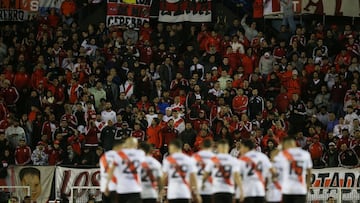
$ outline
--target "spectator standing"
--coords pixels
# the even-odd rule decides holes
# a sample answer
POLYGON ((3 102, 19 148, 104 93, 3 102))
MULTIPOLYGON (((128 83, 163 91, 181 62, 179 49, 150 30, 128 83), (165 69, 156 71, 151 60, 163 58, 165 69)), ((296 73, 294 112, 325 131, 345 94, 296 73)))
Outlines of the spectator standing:
POLYGON ((19 125, 19 121, 17 118, 13 118, 12 120, 12 124, 7 128, 6 127, 5 134, 6 137, 8 141, 9 140, 11 147, 15 148, 19 143, 21 139, 26 139, 25 130, 20 126, 19 125))
POLYGON ((291 125, 289 134, 298 132, 304 130, 303 127, 305 124, 306 117, 305 119, 306 111, 306 107, 303 101, 301 100, 300 99, 298 94, 296 93, 295 92, 292 96, 292 101, 289 106, 290 113, 290 117, 289 120, 291 125))
POLYGON ((32 153, 30 147, 26 145, 25 138, 20 138, 19 141, 15 151, 14 158, 15 156, 15 164, 21 166, 29 164, 31 161, 31 157, 32 153))
POLYGON ((356 154, 352 149, 348 148, 349 147, 345 144, 343 144, 340 146, 339 161, 339 166, 345 167, 348 168, 354 168, 358 166, 359 162, 359 160, 356 154))
POLYGON ((339 166, 339 162, 338 155, 339 155, 338 151, 334 142, 330 142, 328 145, 328 150, 323 154, 322 161, 326 168, 327 167, 337 167, 339 166))
POLYGON ((46 148, 45 150, 46 144, 44 142, 40 141, 37 144, 36 148, 32 153, 31 158, 33 165, 42 166, 48 165, 48 154, 46 152, 46 148))

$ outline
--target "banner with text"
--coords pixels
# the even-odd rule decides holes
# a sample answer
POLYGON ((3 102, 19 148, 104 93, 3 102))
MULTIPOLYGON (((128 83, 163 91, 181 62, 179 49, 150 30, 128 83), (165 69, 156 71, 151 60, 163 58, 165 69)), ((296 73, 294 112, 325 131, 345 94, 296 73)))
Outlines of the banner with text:
POLYGON ((51 8, 55 8, 58 13, 60 13, 60 9, 61 5, 64 0, 39 0, 39 12, 41 16, 46 16, 51 8))
POLYGON ((132 25, 135 27, 139 27, 143 25, 144 23, 149 21, 150 13, 150 9, 152 1, 153 0, 137 0, 124 2, 121 2, 117 0, 108 0, 107 5, 107 16, 106 23, 108 27, 111 26, 127 26, 132 25))
MULTIPOLYGON (((360 17, 360 0, 293 0, 293 6, 295 14, 315 14, 322 15, 337 16, 341 16, 360 17)), ((279 0, 268 0, 264 5, 264 16, 268 16, 275 15, 282 13, 282 11, 279 0)))
MULTIPOLYGON (((71 196, 71 187, 78 186, 86 186, 84 187, 93 186, 99 186, 100 172, 100 168, 82 169, 76 168, 60 167, 56 167, 55 186, 56 198, 60 198, 60 196, 64 196, 68 198, 71 196)), ((96 198, 101 198, 101 194, 99 190, 90 190, 84 189, 82 190, 78 190, 74 193, 74 197, 78 199, 84 199, 90 196, 94 196, 96 198)))
POLYGON ((8 1, 1 0, 0 3, 0 21, 25 21, 30 19, 32 15, 31 14, 35 13, 38 11, 39 7, 39 0, 6 0, 8 1))
POLYGON ((319 188, 354 188, 350 189, 342 190, 342 200, 356 201, 356 202, 360 201, 360 192, 359 194, 360 186, 360 172, 359 168, 352 169, 336 168, 327 168, 323 169, 314 169, 312 172, 312 179, 311 177, 313 190, 309 196, 310 200, 321 200, 321 197, 328 196, 337 197, 336 195, 338 191, 329 189, 323 190, 316 190, 317 186, 319 188))
MULTIPOLYGON (((31 199, 39 203, 46 203, 49 199, 51 193, 51 189, 55 170, 55 167, 51 166, 12 166, 7 169, 8 174, 7 181, 7 186, 30 186, 31 199)), ((21 200, 27 195, 27 189, 17 189, 13 191, 21 200)))
POLYGON ((212 4, 211 0, 196 0, 198 1, 190 0, 160 0, 159 17, 159 22, 172 22, 170 23, 187 21, 192 22, 211 22, 212 15, 211 8, 212 4))

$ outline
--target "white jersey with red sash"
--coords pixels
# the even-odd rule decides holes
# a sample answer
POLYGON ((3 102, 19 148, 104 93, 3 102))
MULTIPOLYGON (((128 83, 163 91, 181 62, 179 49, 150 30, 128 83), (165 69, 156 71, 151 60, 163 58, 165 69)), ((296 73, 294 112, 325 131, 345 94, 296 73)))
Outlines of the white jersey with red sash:
POLYGON ((178 129, 179 134, 185 130, 185 123, 184 119, 183 119, 180 117, 179 117, 175 119, 174 117, 174 127, 177 131, 178 129))
POLYGON ((276 178, 270 177, 273 175, 270 173, 268 173, 268 178, 267 176, 268 183, 267 181, 266 200, 268 202, 281 202, 282 200, 282 188, 280 182, 282 181, 283 175, 281 171, 281 169, 278 163, 273 163, 273 168, 277 171, 276 174, 276 178))
POLYGON ((275 163, 279 165, 281 172, 283 176, 281 183, 282 190, 282 194, 289 195, 307 195, 306 173, 307 169, 312 169, 313 165, 311 157, 309 152, 304 150, 300 148, 290 148, 292 149, 285 150, 279 153, 274 159, 275 163))
POLYGON ((210 162, 206 165, 205 170, 205 172, 207 172, 211 174, 212 180, 213 181, 212 188, 214 194, 217 193, 229 193, 234 194, 235 191, 234 172, 239 172, 241 168, 242 162, 228 154, 218 154, 212 158, 210 162))
POLYGON ((157 199, 158 197, 157 179, 159 179, 162 175, 162 170, 161 165, 156 159, 151 156, 146 156, 144 161, 142 165, 141 180, 142 186, 142 190, 141 195, 142 199, 157 199))
POLYGON ((131 81, 127 80, 123 85, 120 85, 120 91, 121 93, 125 93, 125 97, 128 99, 133 95, 134 91, 134 83, 131 81))
POLYGON ((253 150, 246 153, 242 156, 239 159, 246 163, 243 166, 240 171, 242 175, 244 184, 245 182, 247 187, 244 187, 244 197, 265 197, 265 178, 270 172, 272 165, 268 157, 263 153, 253 150))
POLYGON ((114 163, 114 160, 116 156, 117 152, 113 150, 112 150, 105 152, 100 158, 99 162, 100 166, 100 190, 101 192, 105 192, 105 190, 107 187, 109 191, 116 191, 117 179, 117 170, 114 171, 114 175, 110 181, 108 185, 107 186, 108 180, 108 174, 109 170, 114 163))
POLYGON ((211 160, 215 155, 213 152, 205 150, 202 150, 193 155, 193 157, 196 161, 197 167, 197 178, 198 186, 200 193, 200 195, 211 195, 213 194, 212 185, 212 179, 210 176, 209 179, 205 182, 205 186, 203 189, 201 184, 203 180, 203 177, 206 166, 211 160))
POLYGON ((144 161, 145 155, 144 151, 135 149, 124 149, 117 152, 114 162, 117 171, 118 179, 118 183, 116 187, 116 190, 118 194, 140 193, 142 191, 141 180, 140 175, 141 177, 142 164, 144 161))
POLYGON ((163 172, 167 174, 168 180, 168 184, 167 197, 169 200, 176 199, 191 199, 191 195, 190 182, 190 177, 191 173, 196 173, 197 169, 195 160, 188 156, 182 153, 174 153, 169 156, 163 160, 163 172))

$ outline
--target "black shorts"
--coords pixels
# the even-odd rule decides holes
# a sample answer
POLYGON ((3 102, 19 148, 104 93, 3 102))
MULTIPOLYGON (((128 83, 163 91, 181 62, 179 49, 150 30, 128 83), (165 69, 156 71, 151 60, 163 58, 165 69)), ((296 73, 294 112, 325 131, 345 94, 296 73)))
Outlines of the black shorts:
POLYGON ((283 195, 282 198, 282 202, 285 203, 306 203, 306 195, 283 195))
POLYGON ((204 203, 213 203, 213 196, 211 195, 201 195, 202 201, 204 203))
POLYGON ((118 194, 118 197, 117 202, 126 203, 142 203, 142 201, 140 193, 130 193, 126 194, 118 194))
POLYGON ((142 199, 142 203, 157 203, 157 199, 142 199))
POLYGON ((229 193, 215 193, 213 196, 214 201, 212 202, 217 203, 232 203, 233 199, 233 194, 229 193))
POLYGON ((268 201, 265 203, 282 203, 280 202, 272 202, 268 201))
POLYGON ((169 203, 190 203, 190 200, 188 199, 172 199, 167 201, 169 201, 169 203))
POLYGON ((265 202, 265 198, 263 197, 246 197, 244 200, 244 202, 249 203, 263 203, 265 202))

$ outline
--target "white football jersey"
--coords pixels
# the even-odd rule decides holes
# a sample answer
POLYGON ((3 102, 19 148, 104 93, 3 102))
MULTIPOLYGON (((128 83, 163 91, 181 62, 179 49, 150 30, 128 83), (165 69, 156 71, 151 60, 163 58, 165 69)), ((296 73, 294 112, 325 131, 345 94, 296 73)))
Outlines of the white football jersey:
POLYGON ((205 169, 207 164, 208 164, 215 155, 213 152, 205 150, 202 150, 193 155, 193 157, 196 161, 197 171, 197 178, 198 188, 200 192, 200 195, 210 195, 213 193, 212 190, 212 178, 209 178, 209 180, 205 182, 205 188, 202 189, 202 184, 204 172, 205 169))
POLYGON ((253 150, 246 153, 242 156, 239 159, 245 162, 245 163, 241 169, 240 173, 242 174, 243 179, 243 183, 247 185, 243 187, 244 197, 265 197, 265 179, 272 167, 272 165, 268 157, 263 153, 253 150))
POLYGON ((146 156, 143 165, 141 173, 141 177, 142 189, 141 195, 142 199, 157 199, 158 197, 158 192, 157 187, 154 183, 154 180, 156 184, 156 182, 162 175, 162 168, 160 163, 154 158, 150 156, 146 156), (144 166, 144 164, 147 164, 147 167, 144 166))
POLYGON ((141 171, 142 167, 141 166, 144 161, 145 155, 144 151, 135 149, 124 149, 116 153, 115 162, 117 170, 118 182, 116 190, 118 194, 139 193, 142 191, 141 182, 141 171), (122 151, 127 157, 128 161, 119 155, 122 151))
POLYGON ((196 174, 197 170, 196 164, 194 159, 182 153, 173 153, 163 160, 163 172, 167 174, 168 179, 168 183, 167 198, 171 200, 172 199, 191 199, 191 192, 189 187, 190 181, 190 174, 192 173, 196 174), (186 185, 181 175, 182 173, 187 184, 186 185), (172 163, 171 159, 174 159, 176 162, 176 164, 172 163))
POLYGON ((283 177, 283 174, 280 167, 278 163, 273 163, 273 167, 276 171, 276 178, 274 182, 273 179, 273 178, 271 173, 268 173, 268 175, 267 180, 268 180, 267 184, 266 197, 266 201, 271 202, 281 202, 282 200, 281 182, 283 177))
POLYGON ((110 120, 114 123, 118 122, 117 121, 116 115, 115 111, 111 111, 109 112, 104 110, 104 111, 101 112, 101 118, 103 122, 108 123, 108 120, 110 120))
MULTIPOLYGON (((105 152, 100 158, 99 162, 100 166, 100 190, 101 192, 105 192, 107 181, 108 183, 108 170, 113 166, 115 157, 116 157, 117 152, 113 150, 112 150, 105 152)), ((118 181, 116 176, 117 172, 116 167, 114 173, 112 180, 109 183, 108 187, 109 191, 116 191, 116 189, 117 181, 118 181)))
POLYGON ((212 187, 213 193, 229 193, 234 194, 235 190, 234 173, 240 171, 241 165, 242 163, 237 159, 228 154, 217 154, 216 157, 217 160, 212 159, 206 166, 205 171, 209 173, 211 173, 212 180, 213 182, 212 187))
POLYGON ((307 195, 306 174, 308 169, 312 169, 313 165, 311 158, 310 153, 300 148, 292 148, 287 150, 282 151, 276 156, 274 160, 279 166, 281 170, 283 177, 281 182, 282 190, 282 194, 293 195, 307 195))

